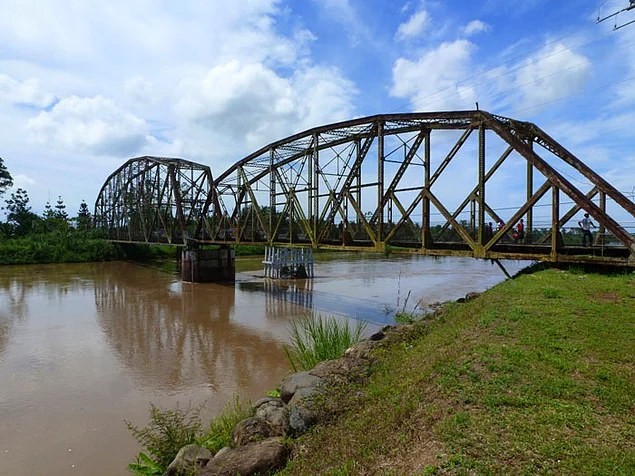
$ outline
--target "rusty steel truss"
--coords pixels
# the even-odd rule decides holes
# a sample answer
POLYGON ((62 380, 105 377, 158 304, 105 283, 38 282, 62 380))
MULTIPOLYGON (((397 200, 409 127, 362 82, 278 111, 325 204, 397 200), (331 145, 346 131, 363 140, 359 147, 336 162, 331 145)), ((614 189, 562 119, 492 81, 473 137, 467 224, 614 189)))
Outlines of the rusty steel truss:
POLYGON ((378 115, 318 127, 270 144, 234 164, 213 180, 209 167, 182 160, 145 157, 129 160, 108 178, 97 198, 95 210, 96 223, 115 241, 185 243, 191 242, 224 244, 261 243, 362 250, 402 249, 429 255, 463 255, 481 258, 516 258, 559 261, 631 264, 635 251, 635 241, 627 226, 635 223, 635 204, 536 125, 476 110, 432 113, 411 113, 378 115), (584 211, 599 225, 592 248, 582 248, 577 224, 584 211), (512 232, 522 218, 526 233, 523 239, 516 239, 512 232))
POLYGON ((96 227, 107 231, 108 238, 119 241, 181 243, 200 235, 203 222, 210 210, 219 209, 211 172, 209 167, 180 159, 149 157, 141 157, 129 160, 109 176, 99 193, 95 206, 95 221, 96 227))

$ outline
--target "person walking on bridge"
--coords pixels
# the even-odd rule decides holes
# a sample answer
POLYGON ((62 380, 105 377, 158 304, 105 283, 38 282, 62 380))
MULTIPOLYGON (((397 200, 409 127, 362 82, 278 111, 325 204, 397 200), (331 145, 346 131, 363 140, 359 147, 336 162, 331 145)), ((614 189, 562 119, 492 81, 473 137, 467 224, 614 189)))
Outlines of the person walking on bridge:
POLYGON ((584 246, 591 246, 593 241, 593 237, 591 231, 591 227, 597 227, 591 220, 588 213, 585 213, 583 219, 578 222, 578 224, 582 231, 582 245, 584 246), (588 240, 588 245, 587 244, 587 238, 588 240))

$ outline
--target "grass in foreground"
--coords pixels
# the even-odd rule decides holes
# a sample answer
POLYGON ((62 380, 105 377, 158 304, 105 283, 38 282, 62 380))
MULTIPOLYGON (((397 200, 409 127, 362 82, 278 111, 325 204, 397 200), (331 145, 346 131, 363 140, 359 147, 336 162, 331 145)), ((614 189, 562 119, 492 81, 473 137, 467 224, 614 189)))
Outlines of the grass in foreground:
POLYGON ((635 275, 611 276, 548 270, 506 281, 472 302, 449 305, 438 319, 421 329, 420 338, 384 349, 367 386, 335 393, 329 401, 337 413, 332 422, 317 428, 294 443, 294 459, 282 474, 635 474, 635 275))

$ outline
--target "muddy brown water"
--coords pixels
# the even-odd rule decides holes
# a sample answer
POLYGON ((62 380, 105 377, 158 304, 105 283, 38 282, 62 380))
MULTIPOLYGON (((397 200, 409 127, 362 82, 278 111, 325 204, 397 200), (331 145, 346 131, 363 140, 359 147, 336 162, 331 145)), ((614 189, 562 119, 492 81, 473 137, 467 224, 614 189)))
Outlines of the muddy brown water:
MULTIPOLYGON (((125 426, 124 419, 138 426, 145 426, 150 402, 163 408, 204 406, 203 419, 210 419, 236 397, 255 400, 277 386, 290 371, 282 346, 288 342, 288 323, 312 310, 345 319, 360 319, 368 322, 367 334, 392 321, 395 311, 460 297, 470 291, 483 291, 505 278, 499 268, 483 260, 341 254, 320 256, 313 280, 271 282, 263 280, 259 260, 239 260, 236 285, 181 283, 176 277, 130 263, 0 266, 0 475, 124 475, 140 448, 125 426)), ((513 273, 528 263, 507 262, 507 269, 513 273)))

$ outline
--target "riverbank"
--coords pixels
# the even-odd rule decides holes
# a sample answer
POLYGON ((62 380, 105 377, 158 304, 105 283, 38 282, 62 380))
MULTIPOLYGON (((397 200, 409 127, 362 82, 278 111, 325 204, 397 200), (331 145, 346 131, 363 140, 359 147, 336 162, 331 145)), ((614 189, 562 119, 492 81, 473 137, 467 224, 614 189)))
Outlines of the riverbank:
POLYGON ((635 274, 607 275, 550 269, 520 276, 505 282, 464 304, 449 304, 437 318, 420 325, 417 339, 383 348, 367 382, 352 390, 335 391, 326 403, 333 415, 330 421, 291 443, 293 458, 282 474, 444 474, 448 473, 505 474, 635 474, 635 315, 635 274))
MULTIPOLYGON (((97 262, 121 260, 129 260, 141 263, 161 271, 173 274, 177 273, 177 255, 181 248, 173 245, 155 244, 128 244, 116 243, 103 239, 97 231, 85 230, 68 229, 34 234, 28 236, 0 239, 0 265, 46 264, 61 263, 97 262)), ((264 245, 236 245, 235 249, 235 256, 264 256, 264 245)))
POLYGON ((57 263, 92 262, 112 261, 125 258, 125 254, 119 246, 98 237, 91 231, 68 230, 48 233, 35 234, 23 237, 0 239, 0 265, 11 265, 57 263))

